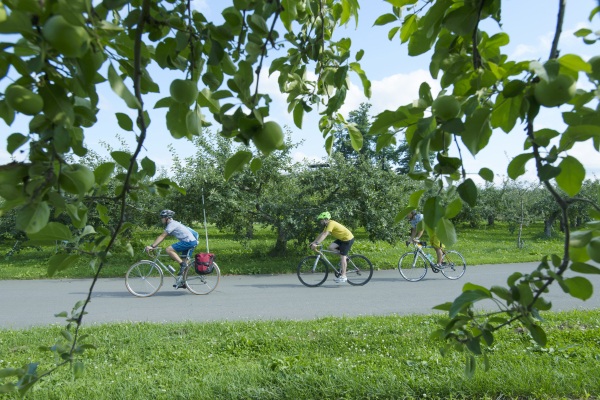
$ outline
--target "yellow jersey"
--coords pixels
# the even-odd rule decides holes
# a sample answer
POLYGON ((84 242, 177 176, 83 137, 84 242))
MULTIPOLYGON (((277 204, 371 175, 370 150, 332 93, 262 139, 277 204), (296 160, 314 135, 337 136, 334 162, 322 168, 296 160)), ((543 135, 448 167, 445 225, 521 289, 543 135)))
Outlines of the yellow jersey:
POLYGON ((335 221, 331 220, 330 219, 324 230, 330 232, 334 238, 340 240, 344 241, 348 241, 354 238, 353 234, 346 227, 335 221))

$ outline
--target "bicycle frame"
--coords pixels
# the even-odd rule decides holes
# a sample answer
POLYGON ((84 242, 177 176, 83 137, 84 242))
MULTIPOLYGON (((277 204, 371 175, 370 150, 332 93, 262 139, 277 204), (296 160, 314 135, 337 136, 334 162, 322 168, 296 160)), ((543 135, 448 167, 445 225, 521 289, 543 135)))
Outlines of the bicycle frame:
MULTIPOLYGON (((177 275, 177 268, 172 272, 167 268, 167 264, 163 263, 160 259, 170 258, 169 254, 162 254, 162 248, 158 248, 153 251, 155 257, 151 260, 159 266, 164 275, 165 271, 175 279, 177 285, 179 284, 178 280, 181 276, 177 275)), ((189 268, 189 260, 191 259, 191 255, 194 249, 188 250, 187 255, 180 255, 182 260, 186 261, 186 269, 189 268)))
MULTIPOLYGON (((435 259, 429 258, 424 249, 433 249, 438 250, 433 246, 427 246, 425 242, 412 242, 413 250, 406 253, 401 256, 398 263, 398 268, 400 273, 406 280, 415 282, 423 279, 427 272, 427 266, 435 273, 441 272, 447 278, 452 280, 459 279, 464 273, 466 269, 466 262, 461 254, 455 250, 449 250, 442 248, 442 261, 438 263, 437 250, 436 252, 435 259)), ((412 243, 407 242, 407 245, 412 243)))
MULTIPOLYGON (((332 250, 325 250, 320 246, 315 249, 316 255, 310 255, 303 258, 298 265, 297 270, 298 277, 301 283, 309 287, 317 287, 324 283, 332 270, 336 278, 342 275, 341 264, 335 265, 328 258, 326 253, 340 255, 338 251, 332 250)), ((346 271, 347 283, 353 286, 361 286, 366 284, 372 278, 374 267, 370 260, 365 256, 360 254, 352 253, 347 256, 347 267, 346 271)))
MULTIPOLYGON (((330 250, 326 250, 321 247, 316 250, 317 254, 318 252, 317 258, 315 264, 315 268, 321 256, 324 261, 325 261, 329 268, 331 268, 334 272, 336 277, 340 276, 341 274, 341 267, 340 269, 336 268, 330 260, 329 262, 329 260, 325 254, 326 253, 334 254, 340 256, 339 252, 330 250)), ((350 258, 346 256, 347 263, 351 263, 350 258)))
MULTIPOLYGON (((413 242, 412 244, 414 248, 413 252, 415 256, 419 255, 422 259, 426 261, 431 268, 437 268, 436 266, 436 262, 431 261, 427 256, 427 254, 422 250, 425 249, 436 249, 432 246, 428 246, 423 242, 419 242, 417 243, 413 242)), ((445 252, 442 248, 442 251, 445 255, 445 252)))

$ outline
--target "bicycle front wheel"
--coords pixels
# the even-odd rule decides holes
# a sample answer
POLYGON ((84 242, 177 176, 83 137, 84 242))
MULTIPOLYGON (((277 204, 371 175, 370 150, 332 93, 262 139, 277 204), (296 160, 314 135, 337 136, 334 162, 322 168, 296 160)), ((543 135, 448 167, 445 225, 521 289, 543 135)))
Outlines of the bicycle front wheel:
POLYGON ((414 282, 419 281, 424 278, 427 272, 427 262, 415 252, 407 252, 400 257, 398 264, 398 269, 401 275, 408 281, 414 282))
POLYGON ((441 272, 446 278, 454 280, 458 279, 463 276, 466 270, 466 262, 463 256, 457 251, 452 250, 445 252, 442 259, 441 272))
POLYGON ((362 255, 355 254, 347 257, 347 265, 346 274, 349 284, 357 286, 361 285, 365 285, 371 278, 373 274, 374 269, 372 264, 368 258, 362 255))
POLYGON ((207 295, 216 289, 220 281, 220 270, 217 264, 213 262, 213 268, 211 272, 207 274, 198 274, 195 270, 193 266, 188 267, 184 275, 184 279, 188 290, 193 293, 199 295, 207 295))
POLYGON ((301 283, 309 287, 315 287, 321 285, 327 279, 328 273, 328 267, 324 260, 313 254, 312 256, 308 256, 301 260, 297 268, 297 274, 301 283))
POLYGON ((125 282, 127 290, 132 294, 139 297, 148 297, 153 295, 159 290, 163 283, 163 273, 160 267, 154 262, 146 260, 142 260, 132 265, 126 273, 125 282))

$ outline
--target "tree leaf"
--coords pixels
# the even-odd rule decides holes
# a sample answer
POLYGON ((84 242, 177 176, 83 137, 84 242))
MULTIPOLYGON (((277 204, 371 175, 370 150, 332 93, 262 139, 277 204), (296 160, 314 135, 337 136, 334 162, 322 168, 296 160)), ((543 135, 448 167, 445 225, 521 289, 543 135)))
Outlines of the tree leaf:
POLYGON ((151 177, 155 175, 156 171, 156 167, 155 162, 148 158, 149 157, 144 157, 141 161, 141 165, 143 170, 146 172, 147 176, 151 177))
POLYGON ((28 236, 31 240, 40 241, 48 241, 52 242, 59 241, 69 241, 73 239, 72 234, 69 228, 63 224, 56 222, 49 222, 45 227, 41 229, 37 232, 29 234, 28 236))
POLYGON ((300 101, 294 108, 293 113, 293 120, 295 125, 300 129, 302 129, 302 124, 304 113, 304 109, 303 105, 300 101))
POLYGON ((583 277, 571 277, 573 278, 568 278, 563 281, 565 285, 569 288, 569 294, 574 297, 583 300, 587 300, 592 296, 593 292, 593 286, 589 280, 583 277))
POLYGON ((11 154, 12 154, 20 147, 26 143, 29 139, 28 137, 22 134, 18 133, 14 133, 10 135, 9 135, 7 139, 7 151, 11 154))
POLYGON ((133 131, 133 122, 130 117, 126 114, 122 113, 115 113, 116 118, 117 116, 118 125, 123 129, 127 131, 133 131))
POLYGON ((245 165, 249 163, 253 156, 251 152, 241 150, 228 159, 225 165, 224 176, 226 180, 229 180, 234 173, 242 170, 245 165))
POLYGON ((423 219, 427 226, 431 228, 435 228, 438 222, 445 214, 445 208, 442 206, 440 197, 434 196, 427 199, 424 205, 423 212, 423 219))
POLYGON ((377 18, 373 25, 374 26, 381 26, 398 20, 397 16, 391 13, 386 13, 388 14, 381 15, 377 18))
POLYGON ((354 150, 358 152, 362 148, 363 144, 363 138, 361 133, 358 129, 355 124, 348 124, 347 127, 350 136, 351 142, 351 144, 354 150))
POLYGON ((111 162, 107 162, 99 165, 95 168, 94 172, 95 180, 98 185, 102 185, 106 183, 110 178, 115 168, 115 163, 111 162))
POLYGON ((141 109, 141 105, 138 100, 129 90, 125 85, 123 81, 114 68, 110 63, 108 69, 108 77, 110 85, 114 92, 122 98, 125 102, 128 107, 132 109, 141 109))
POLYGON ((507 168, 508 176, 512 179, 516 179, 525 173, 525 164, 535 156, 531 153, 525 153, 517 156, 511 160, 507 168))
POLYGON ((36 233, 46 226, 49 220, 50 214, 50 208, 46 202, 41 202, 37 203, 30 203, 19 210, 16 219, 16 228, 28 234, 36 233))
POLYGON ((450 220, 446 218, 441 218, 436 227, 436 233, 440 241, 446 245, 451 246, 457 241, 457 237, 454 225, 450 220))
POLYGON ((478 190, 475 184, 472 179, 468 178, 458 186, 457 190, 460 196, 469 206, 473 207, 477 204, 478 190))
POLYGON ((561 189, 571 197, 575 196, 580 191, 585 178, 586 170, 579 160, 571 156, 566 156, 559 165, 560 173, 556 178, 556 182, 561 189))
POLYGON ((68 254, 57 254, 53 256, 48 260, 48 274, 50 277, 54 276, 56 272, 61 272, 59 271, 65 270, 75 265, 80 258, 80 255, 68 254))
POLYGON ((579 273, 588 274, 600 274, 600 268, 597 267, 592 265, 580 262, 575 262, 571 264, 570 269, 575 272, 579 273))
POLYGON ((447 205, 446 209, 445 218, 450 219, 454 218, 455 216, 459 214, 462 209, 463 205, 462 200, 458 198, 456 199, 455 199, 447 205))
POLYGON ((449 312, 449 317, 452 318, 456 317, 463 309, 467 308, 477 301, 492 298, 489 294, 483 291, 475 290, 469 290, 461 293, 453 302, 449 312))
POLYGON ((492 130, 490 124, 490 110, 486 108, 477 108, 471 115, 467 115, 464 132, 460 134, 462 141, 472 154, 475 155, 482 149, 487 146, 492 133, 492 130))
POLYGON ((112 158, 122 167, 126 169, 128 169, 130 165, 132 156, 128 152, 122 151, 114 151, 110 153, 112 158))
POLYGON ((493 182, 494 178, 494 174, 492 170, 488 168, 484 167, 485 168, 481 168, 479 172, 480 177, 489 182, 493 182))
POLYGON ((547 337, 545 331, 539 325, 535 324, 526 324, 525 326, 529 331, 532 337, 539 346, 545 347, 547 343, 547 337))
POLYGON ((416 14, 412 14, 407 15, 402 24, 400 35, 401 43, 405 43, 409 40, 411 36, 418 28, 417 18, 416 14))

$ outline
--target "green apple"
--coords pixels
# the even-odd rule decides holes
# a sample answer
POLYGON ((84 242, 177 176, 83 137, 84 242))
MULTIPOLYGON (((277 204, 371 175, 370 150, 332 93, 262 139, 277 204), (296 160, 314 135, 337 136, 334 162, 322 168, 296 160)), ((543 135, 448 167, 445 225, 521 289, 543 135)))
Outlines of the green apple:
POLYGON ((576 92, 576 82, 571 76, 561 74, 549 81, 542 80, 535 85, 534 92, 534 97, 540 105, 547 107, 555 107, 566 103, 574 97, 576 92))
POLYGON ((258 131, 253 135, 252 140, 255 145, 263 154, 267 155, 277 149, 281 149, 284 144, 284 135, 282 129, 279 124, 273 121, 268 121, 263 125, 262 129, 258 131))
POLYGON ((51 44, 54 48, 67 57, 77 58, 83 56, 87 51, 89 47, 90 38, 84 27, 72 25, 68 22, 60 15, 54 15, 47 20, 42 29, 42 34, 45 40, 51 44))
POLYGON ((597 80, 600 80, 600 56, 593 56, 588 62, 592 68, 592 72, 588 74, 591 77, 597 80))
POLYGON ((198 95, 198 90, 196 82, 188 80, 176 79, 171 82, 170 89, 170 93, 172 98, 179 103, 183 103, 189 106, 194 103, 197 99, 198 95))
POLYGON ((587 248, 587 252, 591 259, 596 262, 600 262, 600 237, 595 237, 590 240, 586 247, 587 248))
POLYGON ((95 174, 87 167, 80 164, 72 164, 70 165, 65 165, 61 170, 59 181, 62 189, 69 193, 81 195, 89 191, 93 186, 95 182, 95 174))
POLYGON ((5 99, 9 106, 20 113, 28 115, 36 115, 42 111, 44 103, 42 97, 38 94, 20 85, 15 84, 8 86, 5 92, 5 99))
POLYGON ((449 120, 455 118, 459 115, 460 111, 460 104, 458 100, 453 96, 440 96, 433 102, 432 107, 432 114, 439 119, 444 121, 449 120))

